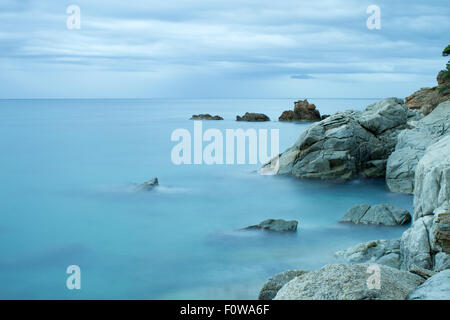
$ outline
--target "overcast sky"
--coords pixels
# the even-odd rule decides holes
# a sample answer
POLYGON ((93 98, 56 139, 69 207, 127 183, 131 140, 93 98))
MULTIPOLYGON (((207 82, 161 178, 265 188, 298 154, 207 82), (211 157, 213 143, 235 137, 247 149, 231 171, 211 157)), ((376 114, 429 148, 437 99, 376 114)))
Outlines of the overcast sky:
POLYGON ((76 1, 46 0, 0 0, 0 98, 202 98, 221 97, 225 98, 380 97, 394 96, 403 97, 424 86, 434 86, 436 73, 445 66, 447 59, 441 56, 442 49, 450 42, 450 5, 448 0, 373 1, 357 0, 146 0, 80 0, 76 1), (366 8, 373 3, 381 7, 381 30, 368 30, 366 8), (81 10, 81 30, 69 30, 66 25, 68 5, 77 4, 81 10))

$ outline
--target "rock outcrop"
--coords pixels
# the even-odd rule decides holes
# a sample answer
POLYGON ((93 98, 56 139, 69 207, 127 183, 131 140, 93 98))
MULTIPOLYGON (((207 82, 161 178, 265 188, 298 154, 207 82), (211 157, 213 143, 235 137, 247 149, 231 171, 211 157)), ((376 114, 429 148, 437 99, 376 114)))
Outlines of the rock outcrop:
POLYGON ((412 292, 408 296, 408 300, 450 300, 450 269, 438 273, 430 278, 418 287, 412 292))
POLYGON ((287 221, 282 219, 268 219, 263 221, 257 225, 250 226, 244 229, 260 229, 269 231, 280 232, 293 232, 297 231, 298 221, 294 220, 287 221))
POLYGON ((375 205, 371 206, 366 204, 358 205, 351 208, 344 216, 339 222, 349 222, 357 224, 380 224, 388 226, 402 225, 411 222, 411 216, 409 212, 405 209, 391 205, 387 204, 383 204, 375 205))
POLYGON ((223 120, 223 118, 217 115, 213 116, 209 114, 197 114, 199 115, 194 115, 189 119, 194 120, 223 120))
MULTIPOLYGON (((407 108, 401 99, 394 98, 386 98, 368 106, 364 112, 354 111, 337 112, 324 120, 313 124, 303 132, 295 144, 280 155, 278 174, 290 174, 299 178, 314 178, 323 179, 346 180, 358 177, 384 177, 387 159, 394 149, 398 133, 407 127, 408 122, 419 118, 418 113, 407 108)), ((275 167, 274 163, 270 162, 264 167, 275 167)))
POLYGON ((341 258, 350 263, 373 263, 386 265, 398 269, 400 268, 400 239, 393 240, 378 240, 362 243, 348 249, 336 252, 335 254, 336 258, 341 258))
POLYGON ((145 191, 147 191, 151 190, 159 184, 158 179, 157 177, 156 177, 152 179, 143 183, 138 185, 138 189, 145 191))
POLYGON ((394 151, 388 158, 386 170, 386 183, 390 191, 394 192, 409 193, 413 194, 414 188, 414 179, 416 166, 424 154, 426 149, 446 135, 450 134, 450 100, 441 104, 428 115, 416 123, 414 127, 403 131, 399 134, 397 144, 394 151))
POLYGON ((319 110, 317 110, 315 105, 309 103, 306 99, 302 101, 301 100, 294 102, 294 110, 288 110, 283 112, 279 118, 279 121, 283 121, 306 122, 313 122, 322 120, 319 110))
POLYGON ((334 264, 327 265, 317 271, 312 271, 299 276, 285 284, 278 292, 274 299, 277 300, 381 300, 404 300, 408 295, 412 291, 423 282, 423 278, 419 276, 406 271, 402 271, 388 266, 376 264, 334 264), (379 270, 379 288, 372 280, 371 276, 374 276, 379 270))
POLYGON ((447 256, 449 252, 450 227, 449 223, 450 203, 450 135, 447 135, 427 149, 425 154, 419 162, 416 169, 415 175, 414 198, 414 222, 411 228, 406 231, 402 236, 401 243, 401 252, 402 268, 408 270, 417 266, 431 270, 436 270, 446 268, 444 264, 450 260, 447 256))
POLYGON ((260 113, 250 113, 246 112, 244 116, 236 116, 236 121, 242 121, 255 122, 259 122, 270 121, 270 119, 267 115, 260 113))
POLYGON ((438 86, 431 88, 422 88, 411 95, 405 98, 405 103, 409 108, 419 110, 426 115, 433 111, 436 106, 445 101, 450 100, 450 80, 444 80, 443 77, 444 72, 440 71, 437 77, 438 86))
POLYGON ((271 300, 275 297, 277 293, 286 283, 290 281, 296 277, 304 274, 308 272, 303 270, 288 270, 277 274, 269 278, 260 291, 258 299, 261 300, 271 300))

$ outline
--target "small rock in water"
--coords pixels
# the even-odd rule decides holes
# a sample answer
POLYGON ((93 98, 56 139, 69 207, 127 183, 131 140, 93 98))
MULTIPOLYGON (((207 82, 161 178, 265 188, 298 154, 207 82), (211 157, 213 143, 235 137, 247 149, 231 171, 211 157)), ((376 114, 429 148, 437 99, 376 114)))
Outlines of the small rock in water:
POLYGON ((410 213, 406 210, 402 208, 387 204, 381 204, 372 206, 365 204, 357 205, 351 208, 344 216, 339 222, 349 222, 357 224, 380 224, 390 226, 401 225, 409 223, 411 221, 411 217, 410 213))
POLYGON ((191 120, 223 120, 223 118, 217 115, 213 116, 209 114, 199 114, 197 115, 193 115, 191 118, 191 120))
POLYGON ((148 191, 153 189, 153 188, 159 184, 158 182, 158 178, 156 177, 152 179, 139 185, 138 188, 144 191, 148 191))
POLYGON ((267 115, 260 113, 250 113, 246 112, 244 116, 236 116, 236 121, 240 121, 257 122, 270 121, 270 119, 267 115))
POLYGON ((297 231, 298 221, 294 220, 288 221, 281 219, 268 219, 263 221, 257 225, 250 226, 244 229, 259 229, 278 232, 293 232, 297 231))

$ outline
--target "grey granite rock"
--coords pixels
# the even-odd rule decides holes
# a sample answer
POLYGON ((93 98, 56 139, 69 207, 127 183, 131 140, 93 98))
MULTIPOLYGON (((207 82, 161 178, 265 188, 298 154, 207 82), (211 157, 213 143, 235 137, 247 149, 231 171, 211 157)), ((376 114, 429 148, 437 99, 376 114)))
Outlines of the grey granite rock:
POLYGON ((405 193, 413 193, 414 189, 414 179, 416 166, 425 153, 425 150, 434 143, 450 133, 450 101, 442 103, 427 116, 417 122, 412 128, 404 130, 399 134, 397 144, 394 151, 389 157, 387 161, 386 174, 386 182, 390 191, 405 193))
MULTIPOLYGON (((278 174, 290 174, 299 178, 308 178, 346 180, 358 177, 384 177, 387 158, 394 149, 398 133, 407 127, 407 123, 418 117, 418 113, 410 110, 403 104, 402 100, 395 98, 388 98, 369 105, 364 112, 350 111, 338 112, 319 122, 314 123, 303 132, 295 144, 280 155, 278 174)), ((264 166, 273 167, 276 163, 270 162, 264 166)))
POLYGON ((290 281, 294 278, 298 276, 302 275, 308 272, 303 270, 288 270, 277 274, 269 278, 260 291, 258 299, 261 300, 271 300, 275 297, 277 293, 286 283, 290 281))
POLYGON ((366 204, 361 205, 357 205, 351 208, 339 222, 351 222, 357 224, 381 224, 389 226, 400 225, 408 223, 411 221, 411 216, 408 211, 402 208, 387 204, 380 204, 371 206, 366 204))
POLYGON ((335 257, 344 259, 347 263, 374 263, 386 265, 398 269, 400 268, 400 239, 396 239, 394 240, 378 240, 361 243, 348 249, 336 252, 335 257))
POLYGON ((450 269, 439 272, 431 277, 409 294, 408 297, 409 300, 450 300, 450 269))
POLYGON ((297 277, 285 284, 277 293, 275 300, 404 300, 410 292, 423 282, 423 278, 406 271, 403 271, 383 265, 375 264, 334 264, 328 265, 316 271, 312 271, 297 277), (373 282, 379 276, 379 287, 373 282))

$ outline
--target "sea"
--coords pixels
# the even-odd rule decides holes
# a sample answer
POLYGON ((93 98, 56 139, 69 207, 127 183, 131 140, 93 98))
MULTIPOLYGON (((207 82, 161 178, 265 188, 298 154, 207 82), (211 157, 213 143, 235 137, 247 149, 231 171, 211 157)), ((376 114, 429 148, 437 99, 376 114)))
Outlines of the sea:
MULTIPOLYGON (((224 121, 203 121, 203 129, 213 128, 225 133, 226 129, 279 129, 280 152, 292 145, 310 124, 278 122, 278 117, 284 110, 293 109, 294 98, 279 99, 80 99, 0 100, 0 299, 256 299, 263 284, 270 276, 288 269, 314 270, 330 263, 338 263, 335 252, 369 240, 398 238, 408 226, 390 227, 341 224, 339 220, 353 205, 388 203, 412 210, 412 196, 388 192, 383 179, 355 180, 343 183, 297 179, 289 176, 259 175, 260 164, 175 164, 170 156, 176 143, 170 138, 175 129, 185 129, 193 133, 194 121, 189 119, 193 114, 206 113, 223 116, 224 121), (275 233, 242 229, 270 218, 299 221, 296 233, 275 233), (272 121, 259 123, 234 121, 246 112, 255 112, 267 114, 272 121), (80 268, 80 289, 72 289, 67 284, 71 274, 66 271, 72 264, 80 268), (137 190, 136 185, 158 177, 159 186, 147 192, 137 190)), ((323 115, 350 109, 361 110, 378 99, 332 99, 310 98, 323 115)))

